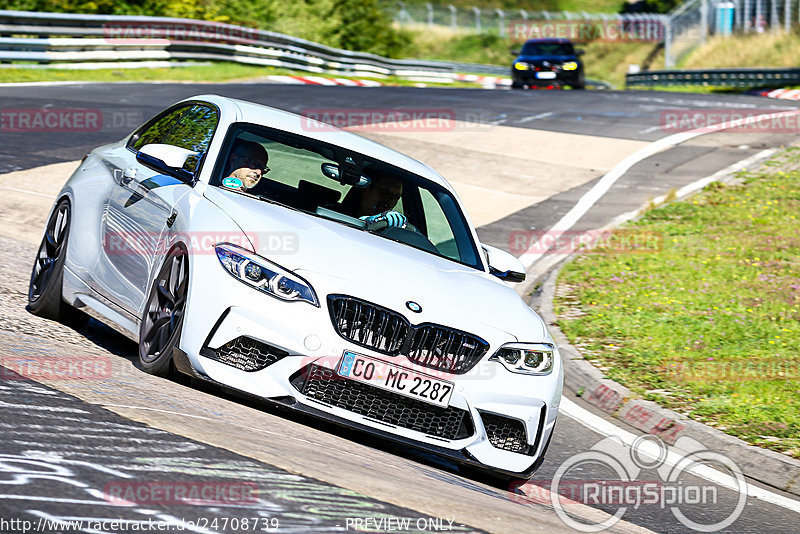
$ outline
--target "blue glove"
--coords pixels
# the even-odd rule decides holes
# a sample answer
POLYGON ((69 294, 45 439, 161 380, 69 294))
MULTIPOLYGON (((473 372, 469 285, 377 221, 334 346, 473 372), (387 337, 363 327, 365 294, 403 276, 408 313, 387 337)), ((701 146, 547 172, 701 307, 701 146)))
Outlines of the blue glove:
POLYGON ((372 216, 364 216, 359 219, 366 221, 368 226, 375 225, 385 220, 387 227, 405 228, 407 223, 407 218, 402 214, 396 211, 391 210, 372 216))

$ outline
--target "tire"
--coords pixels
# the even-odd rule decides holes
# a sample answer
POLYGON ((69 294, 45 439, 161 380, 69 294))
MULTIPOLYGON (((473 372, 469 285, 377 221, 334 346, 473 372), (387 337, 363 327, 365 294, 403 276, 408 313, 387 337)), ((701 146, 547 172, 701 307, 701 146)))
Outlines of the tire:
POLYGON ((169 252, 153 282, 147 301, 140 327, 139 338, 139 358, 142 369, 151 374, 164 377, 171 375, 173 370, 172 359, 173 350, 179 341, 186 307, 186 299, 188 291, 189 260, 187 251, 182 245, 178 245, 169 252))
POLYGON ((88 322, 88 316, 82 312, 67 304, 62 298, 63 282, 63 273, 71 224, 71 205, 67 199, 62 199, 55 207, 47 223, 44 235, 35 259, 30 281, 28 295, 28 310, 38 316, 63 322, 71 326, 80 326, 88 322))
POLYGON ((581 73, 578 78, 578 79, 576 83, 571 85, 571 89, 576 90, 584 90, 585 88, 585 79, 583 73, 581 73))
POLYGON ((512 82, 511 88, 514 89, 524 89, 525 85, 521 83, 517 82, 512 82))

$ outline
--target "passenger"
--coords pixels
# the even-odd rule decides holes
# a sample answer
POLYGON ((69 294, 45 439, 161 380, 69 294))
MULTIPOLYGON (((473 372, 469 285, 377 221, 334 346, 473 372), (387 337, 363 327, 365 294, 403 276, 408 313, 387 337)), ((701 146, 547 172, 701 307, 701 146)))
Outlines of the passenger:
POLYGON ((254 188, 260 181, 263 176, 271 170, 267 165, 268 159, 268 154, 265 148, 260 144, 255 142, 238 139, 235 142, 229 158, 228 165, 223 181, 223 185, 229 188, 247 191, 254 188))

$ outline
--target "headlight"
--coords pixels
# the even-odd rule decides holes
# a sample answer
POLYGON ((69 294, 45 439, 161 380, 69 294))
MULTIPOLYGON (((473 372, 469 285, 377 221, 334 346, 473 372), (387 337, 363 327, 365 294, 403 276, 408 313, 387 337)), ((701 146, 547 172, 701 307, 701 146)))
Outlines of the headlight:
POLYGON ((253 288, 285 301, 304 301, 319 307, 318 300, 314 291, 310 284, 298 276, 270 261, 234 245, 222 243, 215 246, 215 251, 220 262, 227 272, 242 282, 253 288))
POLYGON ((520 62, 516 62, 518 63, 514 63, 514 68, 517 70, 523 71, 530 70, 530 66, 526 63, 520 62))
POLYGON ((562 65, 562 69, 568 71, 577 70, 578 66, 577 62, 573 61, 569 61, 571 62, 567 62, 562 65))
POLYGON ((548 374, 552 371, 554 363, 554 355, 555 349, 553 345, 545 343, 509 343, 501 347, 490 359, 490 361, 496 361, 502 364, 510 371, 524 374, 543 375, 548 374))

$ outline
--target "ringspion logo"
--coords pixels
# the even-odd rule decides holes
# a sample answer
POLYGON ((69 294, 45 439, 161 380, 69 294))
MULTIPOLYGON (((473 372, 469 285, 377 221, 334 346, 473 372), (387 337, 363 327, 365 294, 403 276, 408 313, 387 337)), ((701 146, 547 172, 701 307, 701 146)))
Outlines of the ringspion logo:
POLYGON ((693 438, 680 436, 671 450, 657 435, 642 435, 627 446, 617 437, 606 437, 587 450, 567 458, 556 470, 552 479, 513 482, 509 488, 509 499, 524 504, 550 504, 563 523, 578 532, 600 532, 614 527, 630 509, 667 508, 683 526, 698 532, 714 532, 728 528, 739 518, 747 502, 747 483, 739 466, 725 455, 709 449, 693 438), (723 476, 729 480, 721 484, 735 490, 737 499, 721 499, 718 485, 697 476, 697 469, 711 469, 716 477, 723 476), (607 510, 610 515, 601 520, 591 521, 575 512, 574 504, 589 505, 607 510))

